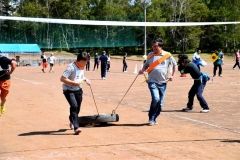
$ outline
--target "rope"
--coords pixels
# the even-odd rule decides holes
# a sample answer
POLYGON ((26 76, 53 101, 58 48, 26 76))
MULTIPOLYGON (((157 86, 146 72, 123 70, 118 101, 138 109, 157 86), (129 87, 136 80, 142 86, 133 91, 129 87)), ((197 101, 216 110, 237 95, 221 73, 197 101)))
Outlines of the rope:
POLYGON ((131 84, 122 98, 118 104, 114 110, 113 108, 112 114, 115 114, 116 111, 119 106, 129 91, 136 80, 138 76, 140 74, 136 74, 138 75, 136 76, 131 84))
POLYGON ((99 113, 97 105, 95 99, 92 89, 91 85, 89 85, 90 87, 91 93, 94 101, 95 107, 98 115, 99 117, 99 113))

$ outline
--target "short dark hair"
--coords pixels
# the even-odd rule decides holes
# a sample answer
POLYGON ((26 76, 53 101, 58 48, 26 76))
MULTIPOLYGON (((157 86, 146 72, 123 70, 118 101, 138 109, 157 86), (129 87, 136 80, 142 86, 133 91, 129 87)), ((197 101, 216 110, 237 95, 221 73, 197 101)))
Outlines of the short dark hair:
POLYGON ((86 61, 87 59, 87 53, 85 52, 81 53, 80 52, 77 56, 77 61, 82 61, 80 60, 86 61))
POLYGON ((181 54, 179 55, 178 56, 178 64, 185 63, 189 63, 192 61, 189 60, 187 55, 185 54, 181 54))
POLYGON ((159 47, 163 47, 163 43, 164 45, 163 40, 164 39, 158 38, 154 40, 153 43, 157 43, 159 47))

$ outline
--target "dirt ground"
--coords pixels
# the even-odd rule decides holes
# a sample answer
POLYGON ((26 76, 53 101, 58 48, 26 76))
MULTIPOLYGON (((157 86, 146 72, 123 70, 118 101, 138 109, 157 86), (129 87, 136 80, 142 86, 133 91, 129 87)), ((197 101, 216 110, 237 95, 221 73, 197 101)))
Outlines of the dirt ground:
MULTIPOLYGON (((209 81, 205 90, 204 95, 210 107, 210 112, 205 114, 199 112, 201 108, 195 97, 194 111, 187 113, 179 111, 186 105, 188 92, 193 82, 189 75, 185 78, 180 78, 180 73, 176 73, 173 82, 169 82, 167 88, 167 93, 163 110, 158 120, 159 125, 151 126, 147 126, 148 117, 147 115, 151 98, 143 76, 139 76, 129 92, 117 110, 121 121, 104 126, 93 126, 83 127, 80 136, 73 135, 73 131, 68 128, 68 119, 69 107, 62 93, 61 83, 59 79, 66 65, 56 65, 54 73, 42 73, 40 67, 18 67, 12 77, 12 81, 11 92, 8 97, 6 114, 0 117, 0 160, 90 160, 177 160, 240 160, 240 110, 239 106, 240 84, 240 70, 232 68, 233 63, 232 59, 227 59, 223 67, 223 77, 215 77, 209 81)), ((100 113, 111 113, 125 93, 135 77, 136 64, 139 70, 142 62, 138 61, 128 61, 128 72, 124 73, 121 71, 122 65, 122 60, 113 59, 111 65, 110 71, 106 80, 100 80, 100 71, 87 71, 85 76, 92 80, 92 87, 100 113)), ((87 115, 95 115, 96 111, 89 87, 85 85, 83 85, 84 93, 80 116, 87 115)), ((211 62, 202 69, 212 75, 213 64, 211 62)))

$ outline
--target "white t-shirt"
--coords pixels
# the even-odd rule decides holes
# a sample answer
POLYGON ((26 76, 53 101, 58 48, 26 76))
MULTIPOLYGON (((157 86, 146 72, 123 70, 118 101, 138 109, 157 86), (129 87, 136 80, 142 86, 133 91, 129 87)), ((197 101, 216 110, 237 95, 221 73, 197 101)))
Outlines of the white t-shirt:
MULTIPOLYGON (((84 75, 84 70, 80 70, 75 64, 74 62, 70 64, 69 64, 66 69, 63 73, 63 75, 61 75, 75 82, 80 83, 86 79, 84 75)), ((82 87, 80 86, 72 86, 65 84, 63 84, 63 90, 68 90, 75 91, 80 89, 82 87)))
POLYGON ((201 59, 200 55, 196 52, 193 54, 192 60, 195 61, 197 61, 201 59))
POLYGON ((54 64, 56 59, 56 57, 54 56, 50 56, 49 58, 48 56, 48 61, 50 64, 54 64))

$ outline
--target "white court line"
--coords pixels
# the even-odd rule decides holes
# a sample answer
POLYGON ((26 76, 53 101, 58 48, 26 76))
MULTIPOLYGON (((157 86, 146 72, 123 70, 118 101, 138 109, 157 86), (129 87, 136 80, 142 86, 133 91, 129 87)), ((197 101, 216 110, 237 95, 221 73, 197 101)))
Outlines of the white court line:
POLYGON ((229 128, 224 127, 214 124, 213 124, 206 122, 190 118, 184 116, 180 116, 176 114, 171 114, 178 118, 183 119, 194 122, 199 124, 203 124, 209 126, 223 130, 224 130, 234 133, 240 134, 240 132, 229 128))
POLYGON ((22 81, 36 85, 40 85, 43 84, 43 83, 30 80, 20 78, 16 77, 12 77, 18 80, 22 80, 22 81))
POLYGON ((240 82, 231 82, 230 85, 240 85, 240 82))

